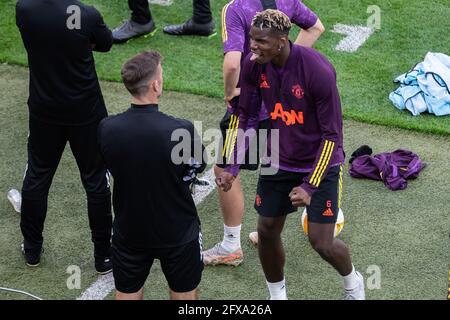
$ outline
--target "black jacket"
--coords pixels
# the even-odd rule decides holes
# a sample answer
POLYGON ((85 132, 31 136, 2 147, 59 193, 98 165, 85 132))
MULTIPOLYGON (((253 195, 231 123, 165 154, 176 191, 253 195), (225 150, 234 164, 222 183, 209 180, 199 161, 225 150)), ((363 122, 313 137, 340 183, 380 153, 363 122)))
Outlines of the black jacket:
POLYGON ((18 0, 16 7, 16 23, 21 33, 24 45, 27 51, 30 71, 30 94, 28 103, 31 116, 39 120, 54 124, 69 125, 83 125, 97 120, 107 115, 96 72, 92 50, 106 52, 112 47, 112 35, 99 12, 94 8, 75 0, 18 0))
POLYGON ((199 234, 200 223, 188 183, 182 180, 190 168, 189 159, 194 158, 202 165, 196 171, 201 172, 206 166, 206 162, 202 161, 204 147, 191 122, 175 118, 158 111, 158 105, 133 106, 125 112, 102 120, 99 126, 99 139, 100 149, 108 169, 114 179, 113 202, 115 215, 113 240, 137 248, 163 248, 179 246, 195 240, 199 234), (180 142, 184 142, 186 147, 183 151, 180 142))

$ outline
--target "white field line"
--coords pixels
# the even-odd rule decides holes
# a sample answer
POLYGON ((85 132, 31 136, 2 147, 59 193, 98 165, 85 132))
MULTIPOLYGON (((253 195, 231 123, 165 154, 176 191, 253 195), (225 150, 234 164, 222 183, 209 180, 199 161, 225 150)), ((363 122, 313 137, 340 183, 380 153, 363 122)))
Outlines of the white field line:
POLYGON ((336 24, 332 32, 345 35, 347 36, 339 42, 335 49, 338 51, 340 51, 352 53, 357 51, 359 47, 363 45, 373 33, 374 29, 369 27, 361 26, 355 26, 340 24, 336 24))
MULTIPOLYGON (((76 299, 79 300, 103 300, 115 288, 113 275, 114 274, 110 273, 100 277, 88 288, 83 292, 81 296, 76 299)), ((195 193, 193 197, 196 205, 199 205, 215 188, 215 177, 213 169, 210 169, 200 178, 209 182, 209 186, 195 186, 195 193)))
POLYGON ((101 276, 88 288, 83 292, 81 296, 76 299, 79 300, 103 300, 115 287, 112 272, 106 275, 101 276))
POLYGON ((173 4, 173 0, 149 0, 147 1, 151 4, 155 4, 163 6, 169 6, 173 4))
POLYGON ((215 180, 215 176, 213 168, 212 168, 204 174, 201 178, 202 180, 206 180, 210 183, 209 184, 208 186, 195 186, 195 192, 193 196, 194 201, 196 206, 200 204, 215 188, 216 187, 215 180))

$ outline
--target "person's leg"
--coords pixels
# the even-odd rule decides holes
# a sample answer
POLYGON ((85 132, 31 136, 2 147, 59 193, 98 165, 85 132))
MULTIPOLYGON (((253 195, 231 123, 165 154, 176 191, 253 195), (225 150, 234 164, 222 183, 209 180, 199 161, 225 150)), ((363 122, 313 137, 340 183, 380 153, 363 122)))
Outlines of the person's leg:
MULTIPOLYGON (((241 249, 240 233, 242 221, 244 213, 244 196, 243 194, 239 176, 237 176, 231 188, 227 193, 218 188, 218 193, 224 225, 224 233, 222 243, 222 247, 231 252, 241 249)), ((214 167, 215 176, 218 176, 225 170, 217 166, 214 167)))
POLYGON ((336 269, 343 278, 344 287, 345 291, 344 295, 344 299, 354 299, 361 300, 365 299, 364 288, 364 281, 362 275, 356 271, 352 263, 348 248, 342 240, 333 237, 335 226, 334 224, 324 224, 308 222, 308 234, 309 240, 314 250, 326 261, 336 269))
POLYGON ((126 21, 120 26, 116 28, 112 31, 113 40, 115 44, 123 43, 133 38, 149 34, 153 35, 155 31, 156 27, 151 14, 149 7, 148 0, 128 0, 129 7, 132 12, 131 19, 126 21))
POLYGON ((87 195, 87 209, 92 238, 94 245, 94 252, 96 263, 97 272, 104 273, 111 271, 112 265, 109 260, 110 256, 110 251, 112 224, 111 195, 107 170, 99 151, 97 140, 97 135, 98 121, 84 126, 70 127, 69 142, 80 172, 80 176, 87 195))
MULTIPOLYGON (((241 242, 240 238, 241 232, 241 225, 244 212, 244 199, 238 175, 231 188, 227 193, 219 189, 218 190, 219 197, 224 223, 224 227, 223 240, 211 248, 203 252, 203 263, 206 265, 228 265, 237 266, 243 262, 243 253, 241 247, 241 242)), ((222 168, 215 166, 214 170, 217 177, 223 171, 222 168)))
MULTIPOLYGON (((241 186, 239 175, 234 182, 231 189, 227 192, 218 189, 219 200, 221 208, 224 224, 224 228, 223 239, 213 247, 203 252, 203 261, 205 265, 220 265, 218 264, 237 266, 243 262, 243 253, 241 247, 241 226, 244 213, 244 197, 241 186)), ((217 166, 214 167, 215 175, 219 176, 224 169, 217 166)))
POLYGON ((116 239, 113 239, 111 250, 111 257, 113 265, 113 275, 116 292, 115 300, 142 300, 144 293, 144 285, 149 274, 154 260, 153 255, 153 250, 140 249, 142 250, 133 249, 122 243, 116 239))
POLYGON ((177 247, 160 250, 161 252, 159 258, 161 263, 161 267, 169 286, 169 294, 171 300, 198 300, 198 292, 197 288, 201 280, 203 269, 201 246, 201 233, 198 238, 185 245, 177 247))
POLYGON ((182 292, 182 293, 171 291, 173 290, 169 290, 170 299, 173 300, 198 300, 198 290, 196 289, 193 290, 188 292, 182 292))
POLYGON ((257 229, 259 241, 258 244, 258 253, 265 276, 271 297, 271 299, 287 299, 286 290, 284 282, 284 275, 285 255, 281 238, 280 236, 284 226, 286 216, 268 217, 259 216, 257 229))
POLYGON ((115 299, 118 300, 143 300, 144 290, 144 288, 141 288, 140 290, 134 293, 124 293, 117 290, 116 289, 116 294, 115 299))
MULTIPOLYGON (((239 176, 237 176, 233 183, 232 188, 227 192, 225 192, 220 189, 218 189, 219 200, 221 208, 223 219, 225 225, 231 227, 236 227, 241 225, 244 213, 244 197, 239 176)), ((224 170, 224 169, 217 166, 214 167, 215 177, 219 176, 224 170)))
MULTIPOLYGON (((205 265, 212 265, 223 264, 236 266, 242 262, 243 258, 240 237, 241 226, 244 213, 244 197, 239 176, 237 176, 231 188, 228 192, 224 192, 219 187, 218 192, 224 223, 224 233, 222 242, 217 244, 212 248, 204 252, 204 261, 205 265)), ((238 117, 232 114, 227 111, 220 124, 222 135, 222 153, 219 159, 221 162, 214 167, 215 176, 217 177, 224 171, 223 167, 228 163, 233 154, 234 146, 236 137, 235 132, 238 125, 238 117)), ((241 170, 245 170, 256 171, 259 166, 259 160, 266 147, 266 141, 260 141, 260 134, 252 142, 256 142, 256 148, 251 145, 245 156, 245 164, 241 165, 241 170)), ((249 236, 251 242, 257 246, 258 238, 257 232, 252 232, 249 236)), ((263 129, 267 130, 267 123, 260 122, 259 129, 263 129)), ((238 98, 232 103, 238 105, 238 98)))
POLYGON ((287 215, 297 210, 290 201, 289 194, 293 187, 298 185, 298 181, 301 181, 301 174, 279 170, 274 174, 268 175, 260 174, 257 189, 257 194, 254 207, 259 215, 257 228, 258 234, 258 253, 265 276, 271 299, 274 300, 280 300, 287 299, 284 271, 285 259, 285 254, 281 238, 281 233, 283 229, 287 215))
POLYGON ((352 264, 348 248, 343 241, 334 237, 335 223, 327 224, 314 223, 309 221, 308 224, 308 236, 310 243, 313 248, 322 258, 333 266, 339 273, 342 276, 348 275, 352 270, 352 264))
POLYGON ((185 22, 181 24, 165 26, 163 30, 166 33, 170 35, 191 35, 210 36, 215 35, 215 24, 212 15, 209 0, 193 0, 193 16, 185 22))
POLYGON ((132 12, 131 19, 132 21, 142 25, 149 23, 152 19, 151 10, 150 12, 148 0, 128 0, 128 3, 129 7, 132 12))
POLYGON ((48 192, 65 146, 66 142, 65 129, 61 126, 50 125, 30 118, 29 123, 29 133, 27 149, 28 151, 28 161, 22 188, 22 201, 20 226, 24 239, 23 248, 28 265, 32 266, 38 265, 43 242, 42 234, 47 211, 47 206, 48 192))
POLYGON ((212 15, 210 5, 210 0, 193 0, 193 21, 198 24, 206 24, 211 22, 213 18, 212 19, 212 15))
MULTIPOLYGON (((205 265, 216 265, 221 264, 237 266, 242 262, 243 256, 240 238, 241 232, 241 225, 244 212, 244 197, 241 186, 239 177, 238 175, 233 183, 232 187, 227 193, 218 188, 218 193, 224 224, 224 229, 223 240, 210 249, 203 252, 203 260, 205 265)), ((226 112, 220 123, 223 145, 218 162, 214 167, 215 176, 217 177, 224 171, 224 167, 232 154, 233 145, 234 143, 233 139, 238 123, 238 118, 230 113, 226 112)))
POLYGON ((325 179, 321 183, 318 190, 313 194, 310 205, 307 209, 308 217, 308 238, 313 249, 326 261, 337 270, 339 274, 343 277, 345 293, 344 297, 347 299, 364 299, 364 284, 362 276, 354 270, 348 248, 343 241, 334 237, 335 224, 341 203, 340 198, 342 182, 341 166, 330 169, 325 179))

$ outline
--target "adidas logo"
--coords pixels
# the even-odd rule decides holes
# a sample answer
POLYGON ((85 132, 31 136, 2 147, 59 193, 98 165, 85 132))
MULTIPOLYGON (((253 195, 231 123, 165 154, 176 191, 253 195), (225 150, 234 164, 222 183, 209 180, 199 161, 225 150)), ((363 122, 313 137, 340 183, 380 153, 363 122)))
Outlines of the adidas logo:
POLYGON ((270 89, 270 87, 267 81, 263 81, 262 83, 261 81, 260 88, 266 89, 270 89))
POLYGON ((270 86, 267 80, 267 75, 265 74, 261 74, 261 77, 260 88, 266 89, 270 89, 270 86))

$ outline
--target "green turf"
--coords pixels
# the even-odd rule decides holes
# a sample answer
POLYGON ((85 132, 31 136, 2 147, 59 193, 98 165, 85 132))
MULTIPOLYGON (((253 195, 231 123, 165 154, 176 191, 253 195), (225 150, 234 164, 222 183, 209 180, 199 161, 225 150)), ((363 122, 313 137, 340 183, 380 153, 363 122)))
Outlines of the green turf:
MULTIPOLYGON (((408 111, 398 111, 388 100, 388 94, 397 87, 391 81, 397 76, 407 71, 418 62, 422 60, 428 51, 440 52, 450 54, 450 37, 444 35, 450 28, 450 7, 447 0, 377 0, 348 1, 340 0, 308 0, 304 1, 319 15, 327 30, 317 44, 317 48, 331 59, 336 68, 345 117, 349 119, 445 135, 450 135, 450 116, 437 118, 428 114, 413 118, 408 111), (365 25, 368 17, 367 7, 375 4, 381 8, 381 28, 354 54, 336 52, 334 48, 343 36, 329 32, 336 23, 365 25)), ((175 1, 171 7, 151 6, 155 20, 159 29, 153 37, 136 39, 125 45, 115 46, 109 54, 97 54, 97 69, 102 79, 118 81, 120 67, 126 59, 143 50, 154 49, 161 51, 165 58, 164 64, 167 89, 222 98, 222 55, 220 32, 220 10, 227 0, 213 0, 211 5, 217 25, 218 35, 210 39, 202 37, 172 37, 162 33, 162 27, 167 24, 182 22, 192 14, 191 1, 175 1)), ((5 0, 0 3, 0 33, 2 37, 0 49, 0 61, 26 65, 26 57, 19 35, 14 23, 14 0, 5 0)), ((103 14, 107 23, 111 27, 117 26, 123 20, 129 17, 127 2, 123 0, 90 0, 85 2, 96 6, 103 14)), ((292 37, 296 36, 298 30, 294 30, 292 37)))
MULTIPOLYGON (((348 155, 361 144, 369 144, 376 152, 391 151, 402 146, 417 152, 428 165, 417 180, 410 182, 406 191, 391 192, 380 182, 352 179, 345 173, 344 199, 343 208, 347 221, 341 237, 349 246, 356 266, 367 277, 366 269, 374 264, 381 268, 381 290, 367 290, 367 299, 446 299, 449 255, 448 182, 450 178, 448 164, 450 141, 448 137, 420 134, 402 130, 345 121, 345 149, 348 155)), ((48 214, 44 232, 45 242, 41 266, 35 269, 27 268, 18 249, 21 239, 18 215, 12 209, 5 196, 10 187, 20 188, 26 157, 27 115, 26 105, 27 93, 27 69, 0 65, 0 148, 3 152, 0 167, 0 247, 0 286, 25 290, 47 299, 75 299, 97 279, 94 269, 84 194, 73 158, 67 149, 62 160, 50 192, 48 214), (66 272, 68 265, 79 265, 82 271, 81 290, 68 290, 66 286, 68 276, 66 272)), ((219 267, 206 267, 200 287, 202 299, 265 299, 268 295, 256 250, 245 241, 247 234, 254 230, 256 217, 252 204, 255 195, 256 173, 242 173, 247 207, 242 234, 246 261, 239 268, 219 267)), ((288 291, 290 299, 339 299, 341 295, 341 281, 336 272, 311 249, 299 226, 299 214, 291 214, 288 219, 284 233, 287 260, 286 273, 288 291)), ((161 102, 161 109, 166 112, 193 120, 202 120, 205 129, 217 127, 223 111, 223 105, 219 100, 179 93, 166 92, 161 102)), ((214 191, 199 207, 205 247, 211 246, 222 238, 222 221, 216 194, 214 191)), ((103 82, 102 86, 110 114, 124 111, 128 104, 128 97, 121 85, 103 82)), ((166 299, 168 290, 160 268, 157 263, 145 286, 147 299, 166 299)), ((19 295, 0 292, 0 299, 23 299, 19 295)))

